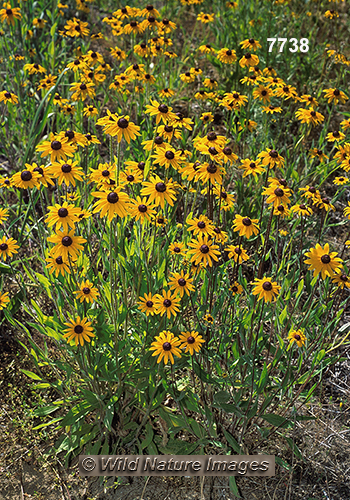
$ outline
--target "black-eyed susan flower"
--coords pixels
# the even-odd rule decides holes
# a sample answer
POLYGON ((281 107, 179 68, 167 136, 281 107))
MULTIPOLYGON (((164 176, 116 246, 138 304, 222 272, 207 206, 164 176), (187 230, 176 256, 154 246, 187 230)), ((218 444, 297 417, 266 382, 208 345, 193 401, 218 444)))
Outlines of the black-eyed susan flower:
POLYGON ((345 138, 345 134, 344 134, 338 130, 331 132, 326 135, 326 140, 329 142, 335 142, 343 140, 345 138))
POLYGON ((1 224, 5 221, 7 220, 8 216, 8 209, 6 208, 0 208, 0 224, 1 224))
POLYGON ((88 240, 80 236, 74 234, 74 229, 69 232, 67 231, 59 231, 55 234, 47 238, 48 241, 55 244, 50 253, 54 258, 61 256, 64 261, 67 262, 70 256, 73 260, 77 259, 80 252, 83 248, 83 244, 88 240))
POLYGON ((156 124, 158 124, 162 120, 165 124, 170 121, 175 119, 175 115, 172 111, 172 108, 168 106, 165 104, 160 104, 156 101, 155 100, 151 100, 151 104, 150 105, 146 105, 146 111, 144 111, 152 116, 156 116, 156 124))
POLYGON ((67 35, 73 38, 82 36, 80 37, 88 36, 90 31, 88 27, 88 23, 80 20, 74 17, 72 20, 68 20, 67 23, 64 27, 67 35))
POLYGON ((189 71, 184 72, 186 73, 181 73, 180 75, 180 79, 185 83, 191 83, 195 81, 196 77, 197 76, 189 71))
POLYGON ((0 310, 2 310, 7 307, 8 303, 10 302, 9 293, 10 292, 3 292, 5 293, 0 292, 0 310))
POLYGON ((129 196, 125 193, 121 192, 122 186, 119 187, 115 187, 113 191, 108 191, 96 192, 90 193, 95 197, 100 199, 94 204, 93 214, 94 213, 100 212, 100 218, 105 217, 103 216, 108 215, 108 220, 109 222, 117 215, 122 218, 128 216, 128 208, 129 196))
MULTIPOLYGON (((199 173, 198 178, 204 183, 211 182, 212 185, 218 184, 222 184, 223 176, 225 175, 226 171, 224 167, 214 163, 215 162, 205 163, 200 166, 198 171, 199 173)), ((216 151, 215 147, 210 146, 208 150, 212 149, 216 151)), ((211 153, 211 151, 208 152, 211 153)))
POLYGON ((337 176, 339 177, 335 177, 335 179, 333 181, 334 184, 337 185, 341 185, 348 184, 350 179, 344 176, 337 176))
POLYGON ((142 198, 138 196, 135 200, 130 198, 128 208, 129 214, 136 218, 134 220, 140 220, 143 224, 146 218, 150 222, 150 219, 155 215, 155 211, 152 205, 149 204, 147 197, 142 198))
POLYGON ((256 40, 254 38, 250 38, 240 42, 240 44, 243 49, 247 49, 251 51, 255 51, 261 48, 261 44, 256 40))
POLYGON ((144 297, 139 297, 139 301, 138 303, 139 309, 143 312, 145 312, 147 316, 151 315, 153 316, 156 312, 155 301, 155 297, 157 296, 153 296, 151 292, 147 294, 145 292, 144 297))
POLYGON ((200 12, 197 16, 197 21, 200 21, 201 23, 206 24, 214 21, 214 14, 209 14, 202 12, 200 12))
POLYGON ((312 148, 309 152, 311 158, 318 158, 321 163, 325 161, 326 159, 330 159, 329 158, 321 149, 316 148, 312 148))
POLYGON ((10 3, 6 1, 3 5, 4 8, 0 10, 0 18, 2 22, 6 21, 8 25, 10 23, 13 27, 15 24, 15 19, 21 20, 22 16, 22 15, 20 11, 20 8, 16 7, 12 7, 10 3))
POLYGON ((281 97, 286 100, 293 98, 294 100, 298 99, 298 94, 296 88, 290 85, 284 84, 274 90, 274 95, 278 97, 281 97))
POLYGON ((116 167, 116 163, 99 163, 99 164, 97 169, 90 168, 89 181, 97 184, 98 188, 102 186, 108 186, 115 183, 116 167))
POLYGON ((270 87, 262 86, 264 85, 259 85, 253 92, 253 96, 255 99, 259 99, 261 101, 265 104, 270 102, 271 98, 273 95, 273 91, 270 87))
POLYGON ((197 331, 189 331, 185 332, 181 332, 179 339, 182 343, 180 346, 180 349, 185 349, 185 353, 190 352, 191 356, 195 352, 199 352, 201 348, 203 343, 205 343, 205 341, 202 337, 197 331))
POLYGON ((210 112, 204 112, 200 117, 200 118, 203 122, 204 123, 212 123, 210 122, 214 121, 214 117, 212 113, 210 112))
POLYGON ((333 9, 329 9, 331 10, 327 10, 324 15, 325 17, 331 19, 335 19, 339 17, 339 12, 333 9))
POLYGON ((262 164, 266 166, 269 165, 270 170, 271 169, 276 166, 280 168, 283 168, 285 160, 284 159, 276 150, 267 148, 266 151, 262 151, 262 152, 258 154, 258 158, 260 158, 262 162, 262 164))
POLYGON ((298 346, 299 347, 303 347, 301 346, 305 345, 306 337, 302 330, 298 329, 299 330, 294 330, 289 333, 288 338, 290 341, 290 346, 294 341, 298 346))
POLYGON ((193 280, 188 273, 184 273, 182 270, 179 274, 175 272, 171 273, 171 277, 168 283, 168 285, 175 293, 179 293, 181 298, 182 298, 185 292, 189 297, 190 291, 194 291, 196 289, 193 285, 193 280))
POLYGON ((216 50, 209 44, 204 44, 206 45, 202 45, 197 49, 201 52, 205 54, 215 54, 216 52, 216 50))
POLYGON ((171 255, 178 255, 185 256, 186 254, 185 245, 184 243, 175 241, 175 242, 170 244, 169 247, 168 251, 169 251, 171 255))
POLYGON ((60 204, 55 204, 55 206, 48 206, 49 212, 46 217, 46 222, 49 228, 56 224, 56 231, 62 227, 64 231, 67 231, 75 227, 75 223, 79 221, 79 215, 81 211, 79 207, 75 207, 74 205, 68 204, 68 202, 64 202, 61 206, 60 204))
POLYGON ((194 235, 196 236, 199 234, 205 234, 209 235, 213 233, 214 226, 212 221, 206 216, 204 215, 200 215, 199 218, 192 218, 194 219, 187 218, 186 222, 189 226, 187 231, 193 231, 194 235))
POLYGON ((282 287, 276 283, 278 282, 273 282, 271 278, 266 277, 261 279, 256 278, 254 283, 254 287, 252 291, 253 295, 258 295, 258 300, 264 299, 264 303, 274 301, 277 297, 281 288, 282 287))
POLYGON ((83 115, 88 117, 90 118, 98 115, 98 109, 92 105, 88 106, 86 106, 83 110, 83 115))
POLYGON ((300 216, 309 216, 313 214, 312 208, 304 204, 297 204, 295 205, 294 205, 290 208, 291 212, 295 213, 300 216))
POLYGON ((141 196, 149 196, 149 202, 152 203, 153 201, 156 206, 160 205, 162 209, 164 209, 165 201, 169 203, 172 207, 174 205, 174 201, 172 201, 176 199, 176 196, 172 181, 170 180, 167 182, 162 181, 158 175, 150 177, 150 181, 146 181, 141 184, 144 186, 141 190, 141 196))
POLYGON ((336 88, 331 88, 323 90, 324 96, 327 100, 328 98, 328 103, 334 102, 334 104, 338 104, 338 102, 345 103, 348 98, 345 93, 336 88))
POLYGON ((178 169, 181 156, 181 152, 177 151, 170 147, 158 149, 154 155, 151 157, 154 158, 156 163, 167 169, 171 166, 176 170, 178 169))
POLYGON ((341 128, 345 131, 350 129, 350 118, 346 119, 345 119, 341 122, 340 123, 341 128))
POLYGON ((198 235, 198 239, 192 239, 187 245, 192 248, 188 252, 189 255, 192 255, 190 261, 196 264, 203 263, 205 266, 208 265, 211 267, 213 265, 212 260, 218 261, 218 256, 220 255, 220 251, 218 251, 219 246, 214 244, 212 239, 209 239, 208 235, 198 235))
POLYGON ((38 29, 42 29, 44 28, 46 23, 48 21, 42 18, 37 18, 37 17, 33 19, 33 26, 38 29))
POLYGON ((0 92, 0 102, 4 102, 6 104, 10 103, 12 104, 16 104, 18 103, 18 99, 17 95, 6 90, 0 92))
POLYGON ((168 291, 162 290, 162 294, 157 294, 155 297, 154 302, 156 309, 156 314, 162 315, 166 314, 169 320, 173 314, 175 317, 179 310, 180 298, 175 294, 173 294, 169 289, 168 291))
POLYGON ((40 157, 45 157, 50 155, 51 162, 54 162, 58 160, 66 160, 67 156, 72 157, 76 149, 75 145, 68 143, 68 137, 63 137, 63 138, 56 136, 51 132, 49 141, 44 141, 36 147, 36 150, 42 153, 40 157))
POLYGON ((290 190, 287 188, 282 189, 282 187, 275 187, 275 185, 271 185, 270 187, 264 189, 262 192, 263 195, 267 195, 266 202, 267 203, 273 203, 274 208, 275 207, 281 204, 286 205, 290 202, 290 198, 291 194, 290 190))
POLYGON ((85 134, 84 134, 86 141, 86 146, 89 146, 91 144, 100 144, 100 142, 95 135, 93 135, 89 133, 85 134))
POLYGON ((68 343, 74 341, 76 346, 80 345, 82 346, 84 345, 84 341, 89 342, 92 340, 90 339, 96 336, 93 332, 93 328, 91 327, 92 323, 87 320, 87 318, 83 318, 81 319, 79 315, 75 320, 71 319, 67 322, 65 324, 68 328, 65 329, 65 335, 63 335, 63 338, 66 338, 68 343))
POLYGON ((229 289, 232 293, 232 296, 240 295, 243 291, 243 287, 236 281, 229 287, 229 289))
POLYGON ((233 258, 236 263, 237 261, 240 265, 243 262, 248 260, 249 258, 248 254, 246 252, 241 246, 230 245, 224 250, 228 252, 228 256, 229 258, 233 258))
POLYGON ((319 104, 316 98, 315 97, 308 94, 303 94, 305 95, 300 96, 299 100, 301 101, 299 102, 303 102, 305 103, 312 108, 316 108, 319 104))
POLYGON ((11 256, 19 252, 17 250, 19 247, 16 240, 12 238, 8 238, 4 235, 0 240, 0 255, 3 260, 6 261, 7 257, 11 258, 11 256))
POLYGON ((55 276, 58 277, 60 273, 63 277, 64 276, 66 272, 68 274, 72 274, 71 273, 68 260, 64 261, 62 256, 58 255, 60 256, 55 257, 52 255, 50 255, 45 259, 47 263, 46 268, 49 269, 49 273, 51 274, 55 273, 55 276))
POLYGON ((344 272, 340 271, 338 273, 334 273, 332 277, 332 282, 336 284, 339 288, 344 289, 344 287, 349 288, 350 288, 350 278, 344 272))
POLYGON ((123 185, 135 185, 141 183, 143 179, 143 172, 134 169, 129 167, 128 166, 125 170, 120 172, 120 184, 123 185))
POLYGON ((248 67, 257 66, 259 63, 259 57, 256 55, 249 52, 245 54, 244 54, 242 58, 239 60, 239 64, 242 68, 244 67, 248 67))
POLYGON ((74 101, 79 101, 79 100, 83 101, 88 97, 93 98, 95 95, 95 85, 92 83, 86 83, 76 82, 70 86, 70 92, 74 92, 70 98, 74 101))
POLYGON ((18 188, 25 189, 30 189, 34 187, 40 187, 40 181, 41 175, 36 171, 34 171, 34 167, 29 164, 25 164, 26 169, 15 174, 12 176, 13 185, 18 188))
POLYGON ((224 107, 229 110, 235 109, 239 109, 243 106, 248 102, 248 97, 237 92, 229 92, 231 93, 226 93, 224 97, 221 101, 220 104, 224 107))
POLYGON ((150 350, 153 350, 152 356, 158 356, 157 363, 159 363, 163 360, 166 365, 170 359, 171 364, 174 364, 174 355, 180 358, 181 354, 180 350, 178 346, 181 344, 181 340, 174 336, 172 332, 164 330, 160 335, 155 337, 156 340, 151 344, 150 350))
POLYGON ((92 304, 96 299, 99 295, 98 288, 94 287, 93 283, 88 280, 86 280, 81 283, 78 291, 74 291, 73 293, 77 296, 77 299, 79 299, 81 303, 84 301, 92 304))
POLYGON ((246 176, 252 175, 256 178, 258 175, 262 174, 265 170, 261 163, 259 159, 253 161, 249 158, 247 158, 241 161, 241 165, 238 166, 243 169, 244 169, 243 177, 248 177, 246 176))
POLYGON ((53 161, 51 166, 49 168, 49 175, 53 178, 57 179, 59 186, 64 182, 67 186, 71 185, 75 187, 76 185, 76 180, 82 180, 84 174, 81 167, 78 165, 79 161, 65 160, 64 159, 57 161, 53 161))
POLYGON ((331 276, 341 268, 344 266, 342 264, 343 260, 335 256, 339 254, 336 252, 330 252, 328 243, 325 244, 323 249, 320 244, 317 243, 315 248, 310 248, 310 251, 305 253, 306 257, 310 257, 303 262, 309 265, 309 270, 313 270, 313 276, 316 277, 321 273, 322 280, 326 278, 326 276, 331 276))
POLYGON ((237 59, 236 53, 235 50, 227 48, 222 48, 224 49, 220 49, 217 53, 217 59, 221 62, 225 64, 230 64, 234 63, 237 59))
POLYGON ((214 323, 214 319, 212 315, 208 313, 209 314, 206 314, 203 318, 204 321, 208 323, 212 324, 214 323))
POLYGON ((159 90, 158 93, 160 97, 171 97, 176 93, 173 90, 167 87, 164 88, 159 90))
POLYGON ((23 70, 29 72, 29 74, 35 74, 46 73, 46 69, 40 65, 36 63, 29 63, 24 65, 23 70))
POLYGON ((254 235, 258 234, 259 230, 258 219, 252 219, 248 217, 237 214, 233 223, 234 231, 238 232, 239 230, 239 236, 245 236, 249 239, 252 235, 254 235))

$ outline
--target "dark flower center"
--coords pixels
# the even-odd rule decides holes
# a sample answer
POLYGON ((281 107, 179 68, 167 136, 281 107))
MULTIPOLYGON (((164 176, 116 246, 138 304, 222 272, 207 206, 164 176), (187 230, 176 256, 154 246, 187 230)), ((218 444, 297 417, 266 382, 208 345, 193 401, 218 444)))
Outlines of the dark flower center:
POLYGON ((323 154, 321 150, 317 149, 319 150, 316 151, 317 155, 321 155, 320 156, 323 154))
POLYGON ((51 148, 55 151, 57 151, 61 149, 62 147, 62 145, 60 141, 55 140, 51 142, 51 148))
POLYGON ((68 209, 63 207, 59 209, 58 212, 59 217, 63 217, 61 218, 67 217, 68 213, 68 209))
POLYGON ((204 229, 206 226, 205 222, 203 221, 199 221, 197 224, 197 225, 200 229, 204 229))
POLYGON ((170 307, 172 303, 170 299, 166 299, 163 301, 163 305, 166 307, 170 307))
POLYGON ((278 152, 275 150, 271 150, 269 153, 270 157, 273 158, 277 158, 278 156, 278 152))
POLYGON ((284 192, 281 188, 277 188, 274 190, 274 194, 278 197, 282 197, 284 196, 284 192))
POLYGON ((120 118, 117 123, 117 124, 120 128, 125 129, 127 128, 129 123, 127 119, 123 118, 120 118))
POLYGON ((76 325, 74 329, 74 332, 77 334, 81 334, 83 331, 83 327, 80 325, 76 325))
POLYGON ((231 290, 235 293, 238 292, 238 287, 236 286, 232 286, 231 290))
POLYGON ((334 137, 339 137, 340 135, 339 131, 334 131, 333 134, 334 137))
POLYGON ((347 275, 344 274, 340 276, 340 279, 345 282, 349 281, 348 280, 348 279, 347 275))
POLYGON ((313 118, 314 117, 316 116, 316 112, 315 111, 311 111, 310 114, 313 118))
POLYGON ((340 91, 337 89, 335 89, 333 93, 335 97, 336 96, 339 96, 340 95, 340 91))
POLYGON ((254 38, 251 38, 248 40, 250 44, 254 44, 255 42, 254 38))
POLYGON ((238 247, 235 248, 235 253, 239 255, 242 253, 242 250, 238 247))
POLYGON ((8 245, 6 243, 2 243, 0 246, 0 250, 2 251, 6 251, 8 249, 8 245))
POLYGON ((61 265, 63 262, 62 256, 60 256, 55 259, 56 264, 61 265))
POLYGON ((267 94, 267 91, 265 90, 264 90, 260 93, 264 96, 268 95, 267 94))
POLYGON ((67 173, 71 172, 72 168, 73 167, 69 164, 64 164, 61 166, 61 170, 63 173, 67 173))
POLYGON ((185 76, 190 77, 191 75, 191 73, 189 72, 185 72, 185 76))
POLYGON ((195 338, 193 336, 189 336, 187 339, 187 343, 190 344, 191 344, 195 343, 195 338))
POLYGON ((301 336, 299 334, 295 334, 294 337, 294 338, 296 341, 300 341, 301 340, 301 336))
POLYGON ((155 139, 155 144, 159 145, 163 144, 163 138, 160 136, 156 136, 155 139))
POLYGON ((207 167, 207 172, 213 174, 215 174, 217 172, 217 168, 215 164, 212 164, 207 167))
POLYGON ((268 282, 264 282, 262 286, 262 288, 266 291, 271 291, 272 289, 272 285, 271 283, 267 281, 268 282))
POLYGON ((163 343, 163 350, 166 351, 170 351, 171 349, 171 343, 167 342, 163 343))
POLYGON ((21 180, 27 182, 31 180, 32 179, 32 175, 30 171, 26 170, 21 173, 21 180))
POLYGON ((153 302, 149 300, 149 301, 146 302, 146 306, 150 308, 153 307, 153 302))
POLYGON ((6 99, 10 99, 11 97, 11 93, 10 92, 6 92, 4 95, 6 99))
POLYGON ((207 139, 210 141, 213 141, 217 139, 217 136, 215 132, 213 130, 211 133, 210 131, 207 135, 207 139))
POLYGON ((176 253, 180 253, 181 251, 181 249, 180 248, 176 246, 176 247, 173 248, 173 251, 176 253))
POLYGON ((143 171, 145 167, 145 162, 139 162, 137 166, 139 169, 139 170, 143 171))
POLYGON ((217 155, 218 153, 218 152, 214 146, 212 146, 208 148, 208 152, 212 155, 217 155))
POLYGON ((37 70, 39 69, 39 65, 36 63, 32 66, 37 70))
POLYGON ((252 223, 249 217, 245 217, 247 218, 243 218, 242 221, 243 225, 247 226, 247 227, 251 225, 252 223))
POLYGON ((61 242, 63 246, 67 247, 72 245, 73 243, 73 241, 71 237, 69 236, 65 236, 63 237, 61 242))
POLYGON ((75 134, 74 133, 72 130, 67 130, 65 134, 65 138, 66 137, 71 140, 72 139, 73 139, 75 134))
POLYGON ((169 24, 169 20, 166 18, 164 18, 162 22, 163 22, 164 25, 168 25, 169 24))
POLYGON ((245 54, 245 58, 247 59, 250 59, 251 58, 251 54, 250 53, 246 53, 248 54, 245 54))
POLYGON ((173 152, 171 151, 166 151, 165 156, 166 159, 171 160, 175 158, 175 156, 173 152))
POLYGON ((119 198, 118 194, 115 192, 110 192, 107 197, 107 201, 112 204, 114 204, 118 202, 119 198))
POLYGON ((310 187, 309 190, 309 192, 313 194, 316 193, 316 188, 314 187, 310 187))
POLYGON ((166 104, 161 104, 160 106, 159 104, 158 111, 165 114, 168 113, 168 106, 164 105, 166 104))
POLYGON ((146 42, 145 44, 144 42, 140 44, 140 46, 143 50, 144 49, 147 47, 146 42))
POLYGON ((142 213, 145 213, 147 210, 147 206, 143 204, 141 204, 138 206, 138 210, 142 213))
POLYGON ((163 182, 159 182, 155 185, 155 189, 159 192, 165 192, 166 190, 166 184, 163 182))
POLYGON ((284 205, 278 205, 277 208, 278 211, 282 213, 282 211, 283 213, 285 209, 284 205))
POLYGON ((86 91, 87 87, 85 83, 82 83, 80 86, 80 90, 84 91, 85 89, 86 91))
POLYGON ((85 287, 82 289, 82 292, 86 295, 90 294, 91 290, 89 289, 91 288, 85 287))
POLYGON ((250 166, 251 170, 252 169, 256 168, 256 163, 255 162, 251 162, 249 166, 250 166))
POLYGON ((239 94, 238 93, 234 93, 232 97, 235 99, 238 99, 239 98, 239 94))
POLYGON ((178 284, 181 286, 185 286, 186 284, 186 280, 184 278, 180 278, 178 281, 178 284))
POLYGON ((135 177, 132 175, 128 175, 127 178, 128 181, 130 182, 134 181, 135 177))
POLYGON ((137 21, 131 21, 130 24, 131 27, 136 27, 137 25, 137 21))
POLYGON ((173 131, 173 126, 169 125, 165 125, 164 128, 165 131, 170 133, 171 132, 173 131))
POLYGON ((210 44, 206 44, 206 48, 211 49, 211 45, 210 44))
POLYGON ((101 173, 102 176, 104 177, 108 177, 110 174, 109 170, 103 170, 101 173))
POLYGON ((39 167, 34 168, 34 171, 37 172, 42 175, 44 174, 44 172, 42 168, 38 166, 39 167))
POLYGON ((305 204, 301 204, 300 207, 300 209, 305 210, 306 209, 306 205, 305 204))
POLYGON ((11 16, 12 14, 12 9, 6 9, 6 14, 7 16, 11 16))
POLYGON ((227 50, 226 53, 227 56, 231 56, 232 55, 232 51, 231 50, 227 50))
POLYGON ((322 254, 321 260, 323 264, 329 264, 331 261, 331 259, 329 255, 327 254, 323 255, 322 254))
POLYGON ((286 94, 287 93, 289 92, 289 87, 285 86, 284 85, 283 90, 286 94))
POLYGON ((205 254, 209 252, 209 246, 204 244, 204 246, 203 244, 200 248, 201 253, 204 253, 205 254))

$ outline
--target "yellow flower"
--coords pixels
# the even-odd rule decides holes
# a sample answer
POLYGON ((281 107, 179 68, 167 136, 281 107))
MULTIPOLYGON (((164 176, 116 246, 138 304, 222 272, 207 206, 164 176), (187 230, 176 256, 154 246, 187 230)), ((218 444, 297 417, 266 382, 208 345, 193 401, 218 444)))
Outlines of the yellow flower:
POLYGON ((329 245, 330 244, 326 243, 323 249, 320 244, 317 243, 315 248, 310 248, 310 251, 305 254, 309 258, 303 262, 310 266, 308 270, 313 270, 313 276, 316 277, 321 273, 322 280, 326 278, 326 276, 331 276, 341 268, 343 267, 342 263, 342 259, 335 257, 339 254, 336 252, 329 252, 329 245))
POLYGON ((212 240, 206 235, 199 235, 198 240, 192 239, 188 245, 192 248, 187 252, 191 255, 192 253, 191 261, 198 265, 201 261, 206 265, 212 266, 212 259, 218 262, 218 256, 220 253, 218 250, 219 246, 212 243, 212 240))
POLYGON ((129 196, 125 193, 121 192, 122 187, 116 187, 113 191, 105 192, 95 192, 91 193, 91 195, 100 199, 95 203, 93 213, 100 212, 100 219, 108 213, 108 219, 109 223, 117 214, 120 217, 124 217, 128 215, 128 208, 129 196))
POLYGON ((18 253, 17 249, 19 248, 19 247, 16 240, 12 238, 8 238, 4 235, 0 240, 0 256, 4 259, 2 260, 6 261, 7 257, 12 257, 12 255, 18 253))
POLYGON ((11 24, 13 27, 15 24, 15 19, 21 20, 22 15, 20 11, 20 8, 17 7, 13 8, 9 2, 5 2, 3 5, 4 8, 0 10, 0 18, 3 23, 6 19, 7 24, 11 24))
POLYGON ((288 338, 290 340, 290 344, 292 344, 294 341, 298 346, 299 347, 303 347, 301 346, 305 345, 306 337, 302 331, 303 330, 294 330, 289 333, 288 338))
POLYGON ((84 339, 87 343, 91 341, 91 337, 95 337, 95 334, 93 332, 93 328, 91 328, 91 322, 87 321, 87 318, 80 319, 79 315, 76 320, 71 320, 65 323, 68 327, 65 331, 68 332, 62 337, 67 339, 69 344, 73 339, 77 347, 80 344, 82 347, 84 344, 84 339))
POLYGON ((181 356, 180 350, 178 347, 181 342, 177 337, 174 337, 173 333, 169 331, 164 331, 160 333, 160 335, 155 337, 156 340, 151 344, 150 350, 153 350, 152 356, 158 356, 157 363, 160 363, 163 359, 165 364, 167 364, 169 359, 170 359, 171 364, 174 364, 174 355, 180 358, 181 356))
POLYGON ((235 232, 239 231, 239 236, 245 236, 249 239, 252 235, 255 235, 259 233, 258 219, 250 219, 249 217, 245 217, 237 214, 233 223, 234 229, 235 232))
POLYGON ((201 348, 201 344, 206 342, 205 341, 199 333, 195 331, 190 331, 186 332, 181 332, 179 339, 182 343, 180 347, 180 349, 185 349, 185 353, 190 352, 191 356, 195 352, 199 352, 201 348))
POLYGON ((50 253, 54 258, 61 256, 64 261, 68 261, 70 256, 73 260, 77 259, 80 252, 83 248, 82 244, 88 240, 74 234, 74 230, 70 231, 60 231, 53 235, 47 238, 48 241, 55 244, 50 253))
POLYGON ((74 291, 74 294, 76 294, 81 303, 85 301, 92 304, 93 302, 99 294, 98 289, 92 285, 94 284, 88 280, 81 282, 80 288, 78 291, 74 291))
POLYGON ((1 293, 0 291, 0 310, 2 310, 7 307, 7 305, 10 301, 9 296, 9 292, 1 293))
POLYGON ((180 297, 182 298, 185 292, 189 297, 190 291, 194 291, 195 289, 192 283, 193 280, 188 273, 181 272, 176 274, 175 272, 171 273, 171 278, 168 283, 171 289, 175 291, 175 293, 180 293, 180 297))
POLYGON ((277 283, 272 281, 272 278, 264 278, 260 279, 256 278, 255 281, 253 291, 252 290, 253 295, 259 295, 258 300, 264 299, 265 302, 271 302, 276 299, 277 294, 278 295, 281 288, 277 283))
POLYGON ((154 304, 156 308, 156 314, 160 314, 163 316, 166 312, 168 320, 169 318, 170 320, 172 313, 175 317, 179 309, 180 298, 176 294, 172 294, 168 289, 167 293, 164 289, 161 294, 163 295, 157 294, 154 300, 154 304))
POLYGON ((336 104, 340 101, 344 104, 347 99, 348 101, 348 97, 345 94, 345 93, 336 88, 329 88, 322 91, 325 93, 325 98, 328 99, 328 103, 331 103, 333 100, 335 105, 336 104))
POLYGON ((154 202, 156 206, 160 205, 163 210, 166 200, 172 207, 174 204, 173 200, 175 200, 176 196, 173 185, 173 182, 170 180, 167 182, 162 181, 159 176, 155 175, 157 176, 151 178, 149 182, 143 182, 143 186, 144 186, 141 190, 141 196, 149 196, 149 201, 150 203, 154 202))

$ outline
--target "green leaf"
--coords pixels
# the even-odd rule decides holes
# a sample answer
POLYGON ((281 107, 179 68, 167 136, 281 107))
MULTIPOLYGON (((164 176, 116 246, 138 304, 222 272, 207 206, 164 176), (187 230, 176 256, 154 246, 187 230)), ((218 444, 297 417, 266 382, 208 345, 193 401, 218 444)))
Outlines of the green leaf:
POLYGON ((58 409, 58 406, 56 405, 54 406, 49 406, 38 408, 35 411, 34 409, 33 415, 38 417, 40 416, 44 416, 52 413, 58 409))
POLYGON ((277 456, 275 456, 275 462, 282 467, 287 470, 290 470, 292 468, 289 464, 279 457, 277 456))
POLYGON ((276 427, 280 427, 285 428, 293 426, 293 422, 290 421, 284 417, 274 414, 265 414, 260 417, 265 420, 269 423, 276 427))
POLYGON ((30 371, 22 369, 20 369, 24 374, 31 378, 35 380, 42 380, 42 378, 38 376, 38 375, 30 371))
POLYGON ((236 440, 228 431, 224 430, 223 430, 225 437, 229 444, 235 452, 239 454, 241 453, 241 449, 240 446, 236 440))
POLYGON ((230 489, 234 496, 241 498, 238 488, 236 483, 235 476, 229 476, 229 483, 230 489))
POLYGON ((291 438, 287 438, 287 437, 285 438, 288 444, 296 456, 301 460, 305 461, 305 460, 296 444, 295 444, 291 438))
POLYGON ((62 417, 57 417, 50 421, 39 425, 31 429, 33 430, 37 430, 47 426, 52 425, 58 422, 64 418, 62 417))
POLYGON ((143 450, 148 447, 151 443, 153 439, 154 433, 152 427, 150 423, 147 423, 146 428, 146 434, 145 438, 142 442, 141 445, 141 449, 143 450))
POLYGON ((219 391, 218 393, 214 394, 214 401, 220 404, 221 403, 226 403, 231 399, 231 395, 226 391, 219 391))

